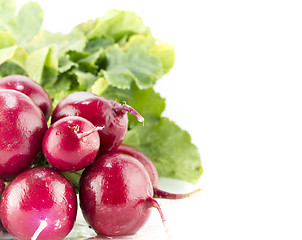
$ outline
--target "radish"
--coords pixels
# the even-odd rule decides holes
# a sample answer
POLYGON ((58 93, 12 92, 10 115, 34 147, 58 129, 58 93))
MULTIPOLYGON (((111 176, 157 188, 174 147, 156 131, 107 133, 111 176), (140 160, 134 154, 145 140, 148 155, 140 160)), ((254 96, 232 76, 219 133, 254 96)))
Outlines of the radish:
POLYGON ((95 127, 91 122, 81 117, 71 116, 69 117, 65 117, 52 124, 44 136, 42 146, 45 157, 52 166, 59 170, 67 172, 77 171, 86 167, 93 162, 97 155, 100 147, 100 139, 97 131, 101 129, 101 127, 95 127))
POLYGON ((33 101, 39 107, 43 113, 47 121, 49 117, 50 117, 52 109, 52 102, 47 92, 38 83, 27 77, 22 75, 10 75, 5 77, 0 80, 0 89, 10 89, 14 90, 19 91, 30 97, 33 101))
POLYGON ((128 129, 128 121, 127 112, 129 112, 138 118, 141 122, 145 119, 131 107, 126 104, 122 105, 116 101, 99 96, 96 95, 90 92, 76 92, 67 96, 58 103, 52 114, 52 123, 53 123, 62 118, 68 116, 80 116, 90 121, 94 125, 98 127, 105 127, 99 132, 100 138, 100 153, 104 153, 112 150, 118 147, 122 142, 128 129))
POLYGON ((144 166, 148 173, 153 187, 154 197, 154 198, 175 199, 182 199, 190 196, 200 191, 202 189, 197 189, 189 193, 181 194, 170 193, 159 189, 158 188, 159 177, 155 166, 151 159, 149 158, 144 154, 138 150, 132 147, 125 144, 121 144, 115 151, 116 153, 120 153, 128 155, 133 157, 136 159, 144 166))
POLYGON ((66 178, 55 169, 44 167, 36 167, 25 171, 18 175, 8 186, 3 193, 0 204, 1 220, 4 227, 11 235, 18 239, 29 239, 34 240, 39 239, 55 240, 62 239, 70 232, 74 225, 76 219, 77 205, 77 200, 75 192, 72 186, 66 178))
POLYGON ((0 89, 0 169, 0 178, 9 181, 18 174, 32 165, 38 158, 41 154, 42 150, 42 140, 47 128, 45 117, 41 111, 28 96, 20 92, 13 90, 0 89))
POLYGON ((79 189, 80 204, 84 218, 98 234, 109 236, 123 236, 135 234, 145 223, 149 217, 152 207, 158 208, 163 222, 166 222, 159 205, 157 201, 153 199, 153 188, 148 173, 142 164, 132 157, 124 154, 116 153, 108 153, 98 157, 89 167, 84 170, 80 182, 80 191, 79 189))

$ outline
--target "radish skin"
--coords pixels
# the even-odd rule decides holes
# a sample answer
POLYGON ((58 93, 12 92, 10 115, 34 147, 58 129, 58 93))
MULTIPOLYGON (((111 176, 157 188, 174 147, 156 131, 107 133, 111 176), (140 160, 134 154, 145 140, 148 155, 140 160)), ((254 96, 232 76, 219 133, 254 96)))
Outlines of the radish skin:
POLYGON ((52 102, 50 97, 43 87, 41 86, 36 82, 30 78, 22 75, 10 75, 5 77, 0 80, 0 89, 10 89, 15 90, 21 92, 31 98, 34 103, 40 108, 44 115, 46 120, 48 120, 51 114, 52 110, 52 102))
POLYGON ((153 207, 159 210, 163 223, 165 223, 165 219, 163 214, 157 201, 153 199, 153 188, 148 173, 142 164, 132 157, 124 154, 116 153, 109 153, 100 156, 87 168, 83 172, 80 182, 80 191, 79 189, 80 204, 84 218, 95 231, 99 234, 111 237, 133 235, 145 224, 149 217, 153 207))
POLYGON ((42 140, 47 128, 46 120, 42 112, 37 106, 29 97, 22 93, 14 90, 0 89, 0 158, 0 177, 6 181, 10 181, 11 180, 20 173, 29 167, 38 160, 42 153, 42 140))
POLYGON ((76 194, 71 184, 63 175, 53 168, 43 167, 36 167, 25 171, 18 175, 7 187, 4 191, 0 203, 1 221, 6 230, 13 236, 18 239, 41 239, 54 240, 63 239, 70 232, 74 225, 76 219, 77 207, 77 201, 76 194))
POLYGON ((43 139, 42 146, 43 152, 47 160, 52 166, 61 171, 68 172, 78 171, 86 167, 94 161, 100 149, 100 140, 98 132, 103 127, 96 127, 90 122, 82 117, 74 116, 68 116, 57 121, 53 124, 50 127, 46 132, 43 139))

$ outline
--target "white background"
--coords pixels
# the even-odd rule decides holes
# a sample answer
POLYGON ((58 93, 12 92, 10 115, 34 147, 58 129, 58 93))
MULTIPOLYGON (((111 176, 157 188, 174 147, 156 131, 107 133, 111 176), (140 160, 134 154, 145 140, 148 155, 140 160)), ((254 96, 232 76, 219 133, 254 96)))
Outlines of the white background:
MULTIPOLYGON (((174 44, 176 52, 176 62, 171 72, 158 82, 156 88, 166 100, 167 108, 164 114, 190 133, 201 154, 204 173, 196 187, 181 183, 179 188, 174 182, 161 180, 162 188, 180 191, 201 187, 203 191, 191 199, 171 203, 163 202, 163 209, 167 216, 172 239, 202 239, 207 240, 236 239, 302 239, 302 119, 301 115, 302 101, 302 18, 300 1, 280 0, 227 1, 223 0, 199 1, 188 0, 184 1, 116 1, 86 0, 82 1, 38 0, 44 11, 44 28, 54 32, 60 31, 67 32, 80 22, 99 17, 111 8, 135 11, 152 30, 155 37, 174 44)), ((164 239, 158 216, 154 213, 138 239, 164 239), (156 228, 160 233, 153 232, 156 228)), ((25 1, 18 0, 19 7, 25 1)))

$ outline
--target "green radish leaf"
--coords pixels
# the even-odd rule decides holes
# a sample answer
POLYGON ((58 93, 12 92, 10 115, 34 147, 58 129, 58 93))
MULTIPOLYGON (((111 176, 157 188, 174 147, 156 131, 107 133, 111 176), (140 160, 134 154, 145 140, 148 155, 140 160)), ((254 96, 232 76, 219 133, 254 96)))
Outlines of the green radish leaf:
POLYGON ((25 63, 27 58, 27 54, 24 48, 21 46, 16 45, 11 47, 5 48, 0 49, 0 65, 7 61, 13 62, 23 68, 25 67, 25 63))
POLYGON ((152 34, 150 30, 143 22, 141 18, 134 13, 129 11, 113 10, 109 10, 105 15, 97 19, 93 22, 90 21, 84 25, 77 26, 77 28, 82 30, 87 35, 88 39, 99 38, 105 38, 117 42, 124 38, 128 38, 135 34, 140 34, 147 35, 152 34))
POLYGON ((16 43, 16 39, 13 34, 9 32, 5 32, 0 30, 0 49, 10 47, 15 45, 16 43))
POLYGON ((52 45, 56 45, 58 50, 58 55, 60 55, 66 52, 71 50, 76 51, 81 51, 84 49, 86 41, 86 37, 81 32, 77 31, 73 31, 68 34, 58 33, 52 33, 45 30, 43 30, 38 34, 28 43, 27 48, 29 52, 32 52, 39 49, 51 46, 52 45))
POLYGON ((104 72, 104 76, 110 85, 123 89, 129 89, 133 80, 140 89, 146 89, 152 87, 162 75, 170 71, 170 70, 174 64, 175 55, 173 46, 169 44, 157 41, 157 40, 149 36, 137 35, 133 35, 125 45, 121 47, 117 45, 107 48, 106 55, 107 67, 104 72))
POLYGON ((158 40, 158 44, 154 44, 152 48, 151 49, 152 54, 159 57, 161 61, 163 66, 163 70, 164 74, 168 73, 172 68, 174 66, 175 60, 175 51, 173 45, 165 42, 159 42, 158 40))
POLYGON ((56 106, 60 100, 64 98, 67 95, 73 92, 71 89, 73 88, 73 86, 77 84, 76 81, 76 80, 72 74, 72 76, 67 72, 63 73, 65 74, 60 74, 55 84, 54 84, 44 88, 48 93, 52 100, 53 104, 53 106, 56 106))
POLYGON ((17 9, 15 0, 0 0, 0 29, 3 29, 7 30, 7 28, 6 24, 15 18, 16 10, 17 9))
POLYGON ((108 39, 102 38, 94 38, 90 40, 86 43, 85 51, 90 53, 92 54, 96 52, 100 51, 100 49, 105 49, 110 46, 114 44, 114 42, 108 39))
POLYGON ((125 89, 129 89, 133 81, 136 83, 139 88, 144 89, 152 87, 155 83, 158 78, 162 73, 162 64, 159 58, 150 54, 150 53, 143 48, 134 48, 130 47, 125 50, 122 49, 116 45, 107 50, 106 54, 107 58, 108 66, 104 72, 104 76, 108 83, 113 86, 118 88, 125 89))
POLYGON ((59 63, 58 71, 59 73, 63 73, 75 67, 78 67, 78 64, 70 60, 70 59, 69 55, 63 55, 59 58, 59 62, 58 65, 59 63))
POLYGON ((57 45, 52 45, 54 46, 39 49, 31 53, 28 57, 26 63, 26 70, 30 78, 31 78, 40 84, 45 87, 47 87, 53 84, 56 80, 58 73, 57 45))
POLYGON ((31 39, 39 32, 42 25, 43 19, 43 11, 40 6, 35 2, 30 2, 32 1, 25 3, 21 8, 18 14, 15 19, 11 22, 10 21, 10 26, 11 32, 15 35, 17 40, 19 44, 21 44, 25 46, 27 42, 31 39))
POLYGON ((74 74, 75 74, 78 84, 77 90, 80 91, 84 91, 90 88, 97 79, 98 78, 94 75, 88 72, 83 72, 79 70, 74 70, 69 73, 74 74))
POLYGON ((196 183, 200 177, 203 171, 200 155, 196 146, 191 143, 191 138, 189 134, 174 123, 166 118, 162 118, 157 124, 149 126, 138 125, 131 129, 127 134, 124 143, 130 145, 146 154, 154 163, 160 176, 179 179, 193 183, 196 183))
POLYGON ((27 75, 27 74, 23 68, 16 64, 12 62, 8 61, 9 62, 4 62, 4 63, 0 65, 0 78, 5 77, 3 76, 14 75, 27 75))
POLYGON ((25 65, 27 57, 27 54, 25 50, 22 46, 18 46, 16 45, 14 46, 0 49, 0 77, 3 77, 9 75, 16 74, 27 75, 27 73, 25 70, 25 65))
MULTIPOLYGON (((95 94, 98 95, 102 95, 110 85, 108 83, 103 77, 99 77, 94 83, 89 90, 90 91, 95 94)), ((112 98, 115 99, 115 97, 112 98)), ((109 95, 108 97, 110 98, 109 95)))

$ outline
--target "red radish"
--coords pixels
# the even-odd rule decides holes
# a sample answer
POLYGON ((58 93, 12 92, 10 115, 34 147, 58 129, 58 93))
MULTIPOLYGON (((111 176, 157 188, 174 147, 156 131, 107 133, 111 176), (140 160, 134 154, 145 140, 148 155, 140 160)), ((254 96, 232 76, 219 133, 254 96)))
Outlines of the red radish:
POLYGON ((196 189, 196 190, 189 193, 181 194, 170 193, 159 189, 158 188, 159 177, 155 166, 151 159, 149 158, 144 154, 138 150, 132 147, 125 144, 121 144, 115 151, 115 152, 125 154, 133 157, 139 161, 144 166, 148 173, 153 187, 154 194, 154 198, 175 199, 182 199, 190 196, 200 191, 202 189, 196 189))
POLYGON ((70 232, 74 225, 76 219, 77 205, 77 200, 75 192, 72 186, 66 178, 55 169, 43 167, 37 167, 25 171, 18 175, 8 186, 3 193, 0 204, 1 220, 3 225, 9 233, 18 239, 30 239, 34 240, 39 239, 55 240, 62 239, 70 232))
POLYGON ((90 121, 94 125, 100 127, 105 127, 99 132, 100 138, 100 152, 103 153, 110 151, 118 147, 122 142, 128 129, 128 121, 127 112, 129 112, 137 117, 139 121, 143 121, 143 119, 134 109, 127 105, 122 105, 116 101, 99 96, 96 95, 90 92, 76 92, 67 96, 58 103, 52 114, 52 123, 53 123, 62 118, 68 116, 80 116, 90 121))
POLYGON ((97 155, 100 147, 100 140, 98 131, 102 127, 96 127, 90 122, 82 117, 70 116, 61 119, 52 124, 45 134, 42 145, 44 155, 49 163, 54 167, 59 170, 67 172, 76 171, 83 169, 93 162, 97 155))
POLYGON ((22 75, 10 75, 5 77, 0 80, 0 89, 10 89, 19 91, 23 93, 32 99, 35 104, 37 104, 43 113, 47 121, 49 117, 50 117, 52 109, 52 102, 47 92, 38 83, 27 77, 22 75))
POLYGON ((42 140, 47 128, 45 117, 39 108, 33 102, 29 97, 24 94, 14 90, 10 90, 0 89, 0 169, 0 178, 6 180, 10 180, 18 174, 32 165, 38 158, 41 154, 42 150, 42 140))
POLYGON ((132 157, 124 154, 114 153, 108 153, 98 157, 82 174, 79 193, 81 209, 86 220, 98 234, 104 235, 112 237, 117 236, 133 235, 143 226, 149 217, 152 206, 158 209, 164 222, 165 220, 158 204, 153 198, 153 191, 151 182, 148 174, 143 165, 132 157))

